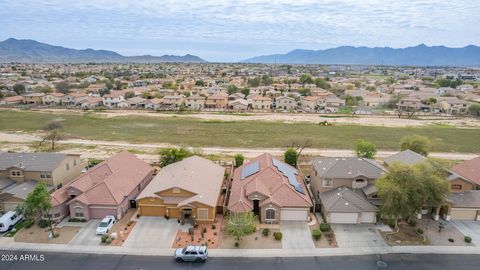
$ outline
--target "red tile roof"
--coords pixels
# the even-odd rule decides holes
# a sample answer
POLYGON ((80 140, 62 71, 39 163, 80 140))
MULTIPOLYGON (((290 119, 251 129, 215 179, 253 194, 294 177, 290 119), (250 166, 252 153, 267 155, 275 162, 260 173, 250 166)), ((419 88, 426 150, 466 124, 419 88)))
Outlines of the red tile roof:
POLYGON ((480 156, 473 159, 466 161, 465 161, 454 166, 453 166, 452 170, 458 174, 471 181, 475 183, 480 185, 480 156))

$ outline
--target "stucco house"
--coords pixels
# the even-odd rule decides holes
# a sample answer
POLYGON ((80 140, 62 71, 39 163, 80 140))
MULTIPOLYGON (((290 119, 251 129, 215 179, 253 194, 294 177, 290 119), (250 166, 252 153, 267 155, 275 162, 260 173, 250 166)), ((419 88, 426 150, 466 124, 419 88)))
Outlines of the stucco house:
POLYGON ((225 168, 199 156, 193 156, 164 167, 160 171, 137 198, 140 216, 159 216, 197 222, 215 222, 216 208, 220 199, 224 176, 225 172, 225 168))
POLYGON ((297 108, 297 102, 294 98, 285 96, 275 97, 275 108, 281 110, 285 110, 289 111, 294 110, 297 108))
POLYGON ((107 159, 94 167, 68 184, 52 193, 51 197, 52 207, 50 213, 53 218, 60 219, 67 217, 89 220, 90 219, 100 219, 108 215, 113 215, 118 219, 122 217, 129 208, 136 207, 135 200, 137 196, 151 180, 153 176, 154 170, 150 165, 139 159, 135 155, 125 151, 117 154, 107 159))
POLYGON ((316 209, 321 209, 322 214, 328 223, 345 223, 349 224, 368 223, 375 223, 378 201, 376 194, 375 180, 388 172, 383 166, 374 160, 370 159, 351 157, 323 157, 312 160, 311 188, 316 201, 316 209))
POLYGON ((26 104, 42 104, 43 102, 43 97, 46 95, 43 93, 30 93, 22 95, 23 97, 23 103, 26 104))
POLYGON ((259 218, 262 223, 278 223, 282 221, 308 221, 309 217, 310 209, 313 205, 311 198, 301 172, 296 168, 276 159, 271 154, 265 153, 238 167, 234 172, 229 201, 228 206, 228 210, 235 213, 254 212, 259 218))
POLYGON ((255 96, 251 99, 252 103, 252 109, 257 110, 271 110, 272 108, 272 100, 271 98, 258 95, 256 96, 255 96))
POLYGON ((228 104, 228 95, 223 92, 219 92, 221 93, 216 93, 211 95, 207 97, 205 103, 205 107, 206 109, 223 110, 227 108, 228 104))
POLYGON ((63 93, 53 92, 55 93, 49 93, 47 94, 42 97, 42 101, 44 105, 59 105, 62 103, 62 99, 64 95, 63 93))
POLYGON ((205 97, 198 95, 192 95, 188 97, 187 96, 185 103, 185 104, 188 109, 195 110, 200 110, 204 108, 205 104, 205 97))

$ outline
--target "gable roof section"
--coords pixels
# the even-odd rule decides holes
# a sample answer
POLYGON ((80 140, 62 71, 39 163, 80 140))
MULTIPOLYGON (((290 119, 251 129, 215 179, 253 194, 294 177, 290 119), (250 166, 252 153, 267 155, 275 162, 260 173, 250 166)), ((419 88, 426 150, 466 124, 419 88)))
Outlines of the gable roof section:
POLYGON ((79 201, 85 204, 116 205, 122 202, 125 196, 129 195, 137 187, 139 183, 152 173, 153 169, 150 165, 137 158, 135 155, 125 151, 123 151, 109 158, 75 179, 73 181, 59 189, 52 194, 52 205, 56 206, 65 202, 69 199, 67 192, 68 188, 72 187, 82 192, 79 196, 75 197, 72 201, 79 201))
POLYGON ((359 176, 364 176, 371 179, 376 179, 385 174, 387 171, 383 166, 376 161, 371 159, 352 157, 335 158, 333 157, 323 157, 321 158, 317 158, 312 161, 312 163, 318 175, 324 178, 353 178, 359 176))
POLYGON ((384 161, 387 165, 391 165, 395 162, 400 162, 407 165, 413 165, 422 162, 426 160, 426 157, 423 156, 409 149, 402 151, 388 157, 384 159, 384 161))
POLYGON ((471 181, 477 184, 480 184, 480 156, 467 161, 465 161, 454 166, 453 165, 452 171, 453 171, 471 181))
POLYGON ((64 160, 67 154, 59 153, 18 153, 0 152, 0 170, 5 170, 11 167, 14 167, 22 169, 26 171, 52 171, 57 168, 61 161, 64 160))
POLYGON ((156 193, 176 187, 196 194, 177 203, 179 205, 185 205, 194 202, 198 202, 212 207, 216 206, 217 201, 224 178, 225 168, 199 156, 192 156, 164 167, 160 171, 144 190, 140 194, 137 199, 152 197, 160 197, 156 193))
MULTIPOLYGON (((253 210, 253 203, 248 198, 249 195, 257 192, 267 197, 266 199, 261 202, 261 206, 271 203, 278 205, 280 207, 308 207, 312 206, 312 202, 307 192, 304 194, 295 190, 294 186, 289 183, 288 179, 273 163, 274 157, 266 152, 238 168, 234 172, 233 179, 228 209, 234 212, 247 212, 253 210), (242 178, 242 173, 243 169, 259 162, 259 171, 242 178)), ((301 187, 306 191, 306 186, 300 174, 296 174, 295 177, 301 187)), ((296 170, 296 168, 278 161, 288 167, 292 170, 296 170)))

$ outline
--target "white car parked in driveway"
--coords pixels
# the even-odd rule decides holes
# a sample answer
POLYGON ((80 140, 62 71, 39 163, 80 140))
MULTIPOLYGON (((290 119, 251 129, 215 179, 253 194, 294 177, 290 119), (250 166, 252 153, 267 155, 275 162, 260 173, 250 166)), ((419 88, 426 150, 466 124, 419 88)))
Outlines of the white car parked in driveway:
POLYGON ((111 215, 109 215, 102 219, 102 220, 97 228, 96 233, 98 235, 102 235, 107 234, 112 227, 113 225, 116 221, 115 217, 111 215))

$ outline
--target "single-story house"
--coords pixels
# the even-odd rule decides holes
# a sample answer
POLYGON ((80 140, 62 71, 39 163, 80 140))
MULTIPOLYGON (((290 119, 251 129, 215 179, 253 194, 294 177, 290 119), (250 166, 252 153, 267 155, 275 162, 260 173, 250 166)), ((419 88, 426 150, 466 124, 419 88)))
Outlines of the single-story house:
POLYGON ((137 198, 137 202, 140 215, 147 216, 162 216, 183 220, 188 220, 198 222, 214 222, 216 214, 216 208, 218 204, 223 184, 225 168, 199 156, 192 156, 164 167, 160 171, 137 198))
POLYGON ((113 215, 118 219, 122 217, 129 208, 136 208, 135 200, 138 195, 152 179, 154 170, 150 165, 139 159, 135 155, 125 151, 113 156, 100 163, 82 175, 78 177, 52 194, 52 203, 51 216, 57 219, 61 219, 67 216, 86 220, 93 219, 100 219, 107 215, 113 215))
POLYGON ((262 223, 278 223, 282 221, 308 221, 309 217, 310 209, 313 205, 311 198, 301 172, 296 168, 276 159, 271 154, 265 153, 239 167, 234 172, 230 196, 228 206, 228 210, 235 213, 250 212, 254 212, 259 218, 262 223))

